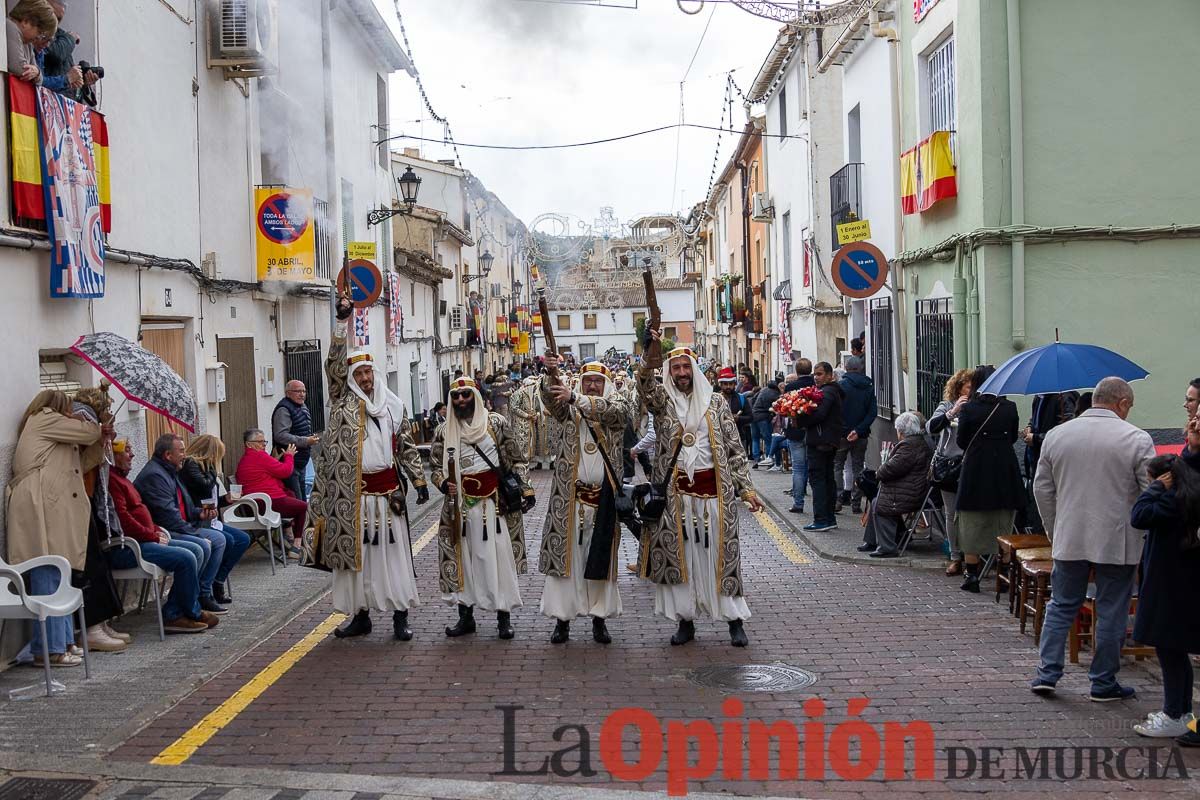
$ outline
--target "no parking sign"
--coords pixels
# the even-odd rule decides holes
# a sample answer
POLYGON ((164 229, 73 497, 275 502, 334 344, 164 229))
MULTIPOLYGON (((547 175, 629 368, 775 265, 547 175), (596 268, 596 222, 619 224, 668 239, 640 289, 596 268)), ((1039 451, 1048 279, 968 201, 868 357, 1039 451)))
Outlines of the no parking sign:
POLYGON ((368 308, 378 300, 383 288, 382 274, 373 262, 363 259, 355 259, 348 262, 338 275, 337 286, 339 292, 348 295, 354 308, 368 308))
POLYGON ((255 220, 257 264, 257 276, 259 280, 279 280, 302 281, 312 280, 315 274, 315 244, 312 191, 307 189, 259 188, 255 190, 256 205, 255 220))
POLYGON ((859 241, 843 246, 834 254, 831 272, 834 284, 839 291, 846 296, 856 299, 865 299, 874 295, 885 284, 888 271, 888 262, 880 249, 866 241, 859 241))

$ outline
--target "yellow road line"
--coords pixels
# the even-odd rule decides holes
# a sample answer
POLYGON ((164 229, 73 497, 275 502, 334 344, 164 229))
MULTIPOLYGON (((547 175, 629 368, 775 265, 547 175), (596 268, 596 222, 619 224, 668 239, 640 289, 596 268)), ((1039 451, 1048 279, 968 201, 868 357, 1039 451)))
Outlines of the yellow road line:
POLYGON ((778 548, 788 560, 795 564, 811 564, 810 560, 805 556, 798 546, 788 535, 784 533, 766 511, 761 511, 754 515, 758 521, 767 533, 775 542, 778 548))
MULTIPOLYGON (((199 749, 232 721, 306 655, 318 646, 346 617, 338 612, 330 615, 298 642, 274 660, 220 705, 156 756, 150 763, 160 765, 182 765, 199 749)), ((437 535, 438 520, 413 545, 413 558, 437 535)))

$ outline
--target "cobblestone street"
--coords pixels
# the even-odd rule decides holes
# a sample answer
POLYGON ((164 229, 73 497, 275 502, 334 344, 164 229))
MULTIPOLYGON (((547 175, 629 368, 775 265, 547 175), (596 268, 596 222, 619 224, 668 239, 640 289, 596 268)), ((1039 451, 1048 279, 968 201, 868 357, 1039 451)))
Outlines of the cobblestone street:
MULTIPOLYGON (((1138 790, 1194 795, 1198 784, 1182 779, 1136 782, 1083 776, 1071 781, 1012 781, 1017 747, 1146 747, 1129 727, 1158 705, 1159 688, 1148 672, 1132 665, 1122 675, 1142 692, 1130 703, 1102 705, 1087 701, 1086 664, 1069 668, 1055 700, 1038 699, 1026 689, 1037 657, 1032 641, 990 596, 959 592, 956 579, 900 565, 872 566, 826 561, 795 537, 788 521, 766 513, 744 519, 741 532, 750 607, 750 648, 729 648, 724 624, 699 623, 697 642, 678 649, 667 644, 673 625, 652 615, 651 588, 625 571, 620 576, 626 614, 609 625, 615 642, 606 648, 592 642, 586 620, 576 623, 565 647, 548 644, 552 624, 536 613, 543 578, 533 568, 521 585, 524 608, 513 616, 518 638, 507 642, 496 639, 494 620, 480 616, 480 632, 460 641, 442 636, 453 612, 435 598, 434 549, 425 545, 416 560, 425 604, 411 615, 417 638, 405 645, 391 640, 389 620, 378 618, 372 635, 352 642, 332 638, 329 601, 319 602, 111 753, 111 759, 149 763, 197 726, 207 733, 185 764, 486 781, 507 781, 662 791, 667 787, 667 758, 638 780, 615 781, 600 753, 604 719, 622 706, 646 709, 667 729, 667 721, 790 721, 799 727, 819 712, 803 704, 815 696, 825 703, 826 737, 845 721, 854 698, 870 699, 860 717, 878 732, 886 722, 928 721, 936 737, 935 779, 888 783, 889 795, 909 793, 1048 791, 1112 795, 1138 790), (788 665, 812 672, 816 683, 798 691, 722 691, 697 685, 700 668, 751 665, 788 665), (947 780, 946 748, 1007 748, 1001 765, 1011 780, 983 779, 980 764, 973 776, 947 780), (265 685, 239 713, 209 715, 305 636, 313 649, 265 685), (563 777, 538 773, 547 757, 564 748, 559 771, 581 773, 563 777), (515 705, 506 754, 504 705, 515 705), (721 705, 734 696, 742 703, 741 711, 721 705)), ((841 779, 827 763, 823 780, 780 780, 773 756, 769 780, 730 780, 721 771, 688 782, 690 791, 819 797, 875 796, 882 788, 883 762, 866 783, 841 779)), ((543 509, 542 503, 527 517, 530 554, 536 554, 543 509)), ((626 729, 624 757, 636 762, 634 729, 626 729)), ((540 500, 546 496, 548 473, 535 473, 540 500)), ((1200 767, 1196 754, 1181 754, 1188 770, 1200 767)), ((623 555, 632 561, 635 545, 627 540, 623 555)), ((764 491, 773 477, 755 476, 764 491)), ((802 753, 801 777, 817 774, 806 768, 802 753)), ((853 528, 837 535, 858 539, 853 528)))

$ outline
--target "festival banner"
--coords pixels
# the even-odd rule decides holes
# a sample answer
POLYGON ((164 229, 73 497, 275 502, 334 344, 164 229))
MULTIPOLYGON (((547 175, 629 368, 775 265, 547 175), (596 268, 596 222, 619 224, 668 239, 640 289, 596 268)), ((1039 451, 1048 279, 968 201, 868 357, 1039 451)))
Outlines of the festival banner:
POLYGON ((101 298, 105 291, 105 243, 100 203, 100 190, 93 146, 93 112, 89 107, 53 92, 39 88, 37 92, 42 144, 43 191, 47 231, 51 244, 51 269, 50 292, 52 298, 101 298))
POLYGON ((518 341, 514 350, 515 355, 527 355, 530 351, 530 333, 526 331, 520 332, 518 341))
POLYGON ((518 318, 516 312, 510 312, 508 322, 508 340, 511 345, 515 346, 519 338, 520 328, 518 318))
POLYGON ((255 188, 255 215, 257 274, 258 280, 311 281, 315 275, 315 239, 313 215, 314 207, 312 190, 287 188, 255 188))
POLYGON ((354 311, 354 321, 353 346, 358 347, 370 346, 369 319, 369 308, 356 308, 354 311))
POLYGON ((388 292, 388 341, 392 344, 399 344, 402 335, 403 319, 403 313, 399 293, 399 281, 396 273, 389 270, 386 275, 388 292))

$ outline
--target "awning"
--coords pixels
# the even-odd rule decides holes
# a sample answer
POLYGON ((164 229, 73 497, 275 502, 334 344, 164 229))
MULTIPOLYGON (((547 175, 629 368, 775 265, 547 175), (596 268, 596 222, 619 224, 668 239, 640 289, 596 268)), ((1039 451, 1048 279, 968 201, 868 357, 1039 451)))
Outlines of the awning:
POLYGON ((790 285, 790 280, 784 280, 775 289, 772 294, 773 299, 781 301, 792 301, 792 295, 790 285))

